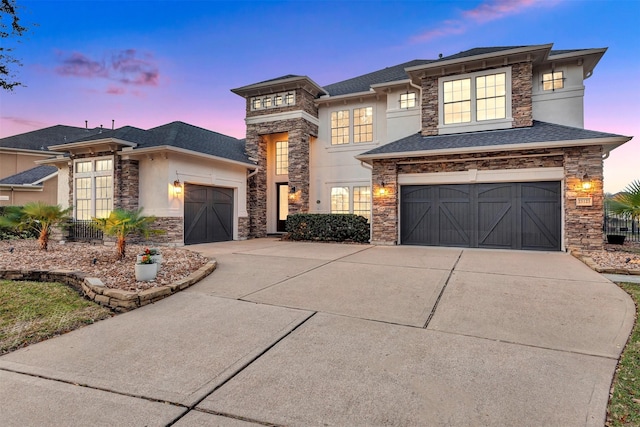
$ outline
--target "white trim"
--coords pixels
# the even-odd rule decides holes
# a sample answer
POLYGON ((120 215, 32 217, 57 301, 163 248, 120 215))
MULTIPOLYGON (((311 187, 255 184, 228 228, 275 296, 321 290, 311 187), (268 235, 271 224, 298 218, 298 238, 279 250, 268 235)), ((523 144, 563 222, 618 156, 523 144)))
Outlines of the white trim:
POLYGON ((79 148, 89 148, 93 149, 100 145, 107 145, 114 144, 126 146, 131 147, 137 147, 137 143, 130 142, 116 138, 105 138, 97 140, 83 141, 79 142, 62 144, 48 146, 49 150, 58 151, 64 152, 79 148))
POLYGON ((284 120, 297 119, 301 118, 306 120, 315 125, 320 125, 319 119, 302 110, 296 110, 287 112, 277 113, 244 118, 247 125, 265 123, 284 120))
POLYGON ((165 151, 188 155, 213 160, 215 160, 240 166, 253 170, 258 169, 257 165, 255 165, 208 154, 198 152, 182 148, 164 145, 163 146, 159 146, 137 149, 127 148, 116 153, 121 155, 123 159, 134 158, 156 153, 161 153, 165 151))
POLYGON ((53 173, 32 183, 33 184, 39 184, 49 180, 57 176, 58 175, 58 171, 57 171, 53 173))
POLYGON ((517 169, 483 170, 471 169, 466 171, 452 172, 422 173, 398 174, 398 185, 423 185, 481 183, 514 182, 560 181, 564 178, 564 167, 549 167, 547 168, 529 168, 517 169))

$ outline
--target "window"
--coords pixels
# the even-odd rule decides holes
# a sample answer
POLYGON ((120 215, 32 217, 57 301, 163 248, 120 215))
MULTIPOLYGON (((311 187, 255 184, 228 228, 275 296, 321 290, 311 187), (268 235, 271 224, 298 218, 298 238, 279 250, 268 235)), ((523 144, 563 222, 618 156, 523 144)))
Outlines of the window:
POLYGON ((349 198, 349 187, 332 187, 331 190, 331 213, 347 214, 350 213, 349 198))
POLYGON ((371 188, 368 186, 352 186, 352 193, 350 192, 351 188, 349 186, 331 187, 331 213, 347 214, 351 213, 362 216, 370 220, 371 216, 371 188), (350 195, 353 194, 353 207, 350 203, 350 195))
POLYGON ((331 113, 331 145, 338 145, 347 144, 351 141, 349 139, 349 135, 350 117, 349 110, 342 110, 340 111, 336 111, 331 113))
POLYGON ((372 107, 354 109, 354 143, 369 142, 373 142, 373 111, 372 107))
POLYGON ((444 100, 444 124, 471 122, 471 91, 470 89, 471 79, 462 79, 444 82, 443 88, 444 100))
POLYGON ((284 101, 286 105, 294 105, 295 103, 295 96, 293 93, 289 92, 284 97, 284 101))
POLYGON ((468 74, 463 77, 455 76, 440 78, 439 97, 439 132, 442 134, 483 130, 511 128, 511 69, 506 67, 497 70, 483 71, 468 74))
POLYGON ((360 215, 366 218, 370 221, 371 219, 371 191, 369 186, 353 186, 353 214, 360 215))
POLYGON ((505 73, 476 77, 476 120, 480 121, 485 120, 504 119, 506 112, 506 100, 505 73))
POLYGON ((407 109, 412 108, 416 106, 416 93, 414 92, 406 92, 408 93, 401 94, 400 97, 400 108, 403 109, 407 109))
POLYGON ((562 89, 564 86, 564 82, 563 71, 558 72, 544 73, 542 77, 543 90, 546 91, 550 90, 553 91, 557 89, 562 89))
POLYGON ((74 172, 74 180, 75 218, 81 220, 88 220, 93 217, 104 218, 110 214, 113 206, 113 158, 99 158, 88 160, 84 159, 75 161, 74 172))
POLYGON ((288 174, 288 141, 277 141, 276 144, 276 175, 284 175, 288 174))
POLYGON ((281 92, 273 94, 264 96, 258 96, 250 98, 250 105, 252 111, 270 109, 284 106, 285 105, 295 105, 295 92, 281 92))

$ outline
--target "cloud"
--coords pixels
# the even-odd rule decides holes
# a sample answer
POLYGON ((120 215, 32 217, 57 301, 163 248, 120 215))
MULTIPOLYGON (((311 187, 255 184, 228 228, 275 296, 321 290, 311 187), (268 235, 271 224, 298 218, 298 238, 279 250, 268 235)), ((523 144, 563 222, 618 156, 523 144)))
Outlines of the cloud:
POLYGON ((460 11, 458 19, 450 19, 442 21, 433 28, 411 37, 410 43, 423 43, 435 39, 451 35, 458 35, 466 33, 471 26, 485 23, 506 17, 507 16, 521 13, 530 8, 536 6, 544 6, 548 7, 557 5, 561 0, 486 0, 474 8, 460 11))
POLYGON ((47 124, 43 122, 20 117, 10 116, 2 116, 1 119, 8 122, 12 123, 16 125, 30 127, 37 129, 42 128, 47 126, 47 124))
MULTIPOLYGON (((152 54, 141 54, 134 49, 121 50, 99 59, 94 59, 82 53, 76 52, 68 53, 62 52, 58 53, 61 65, 54 69, 56 73, 63 76, 104 79, 114 81, 126 86, 157 86, 159 82, 159 70, 152 54)), ((122 87, 111 86, 107 89, 107 93, 120 95, 126 93, 122 87)))

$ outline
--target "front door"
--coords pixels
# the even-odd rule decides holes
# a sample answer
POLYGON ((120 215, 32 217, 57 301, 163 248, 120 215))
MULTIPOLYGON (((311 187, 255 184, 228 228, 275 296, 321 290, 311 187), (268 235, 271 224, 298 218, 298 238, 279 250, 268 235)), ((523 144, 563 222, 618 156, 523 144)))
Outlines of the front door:
POLYGON ((286 232, 286 221, 288 214, 288 191, 289 193, 288 183, 277 183, 277 202, 278 200, 277 209, 277 226, 276 228, 277 232, 286 232))

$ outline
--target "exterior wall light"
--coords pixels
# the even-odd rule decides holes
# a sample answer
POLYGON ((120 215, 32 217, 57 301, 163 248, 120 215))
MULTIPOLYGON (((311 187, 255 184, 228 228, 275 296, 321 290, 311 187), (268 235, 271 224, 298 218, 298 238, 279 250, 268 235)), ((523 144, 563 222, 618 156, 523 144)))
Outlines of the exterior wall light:
POLYGON ((582 179, 581 182, 581 186, 583 190, 587 191, 591 189, 592 187, 592 183, 590 180, 588 175, 586 174, 585 174, 582 179))
POLYGON ((379 193, 380 195, 384 195, 386 194, 385 183, 386 182, 382 181, 380 183, 379 193))
POLYGON ((173 183, 173 189, 175 194, 177 195, 182 193, 182 186, 180 181, 179 180, 175 180, 173 183))

